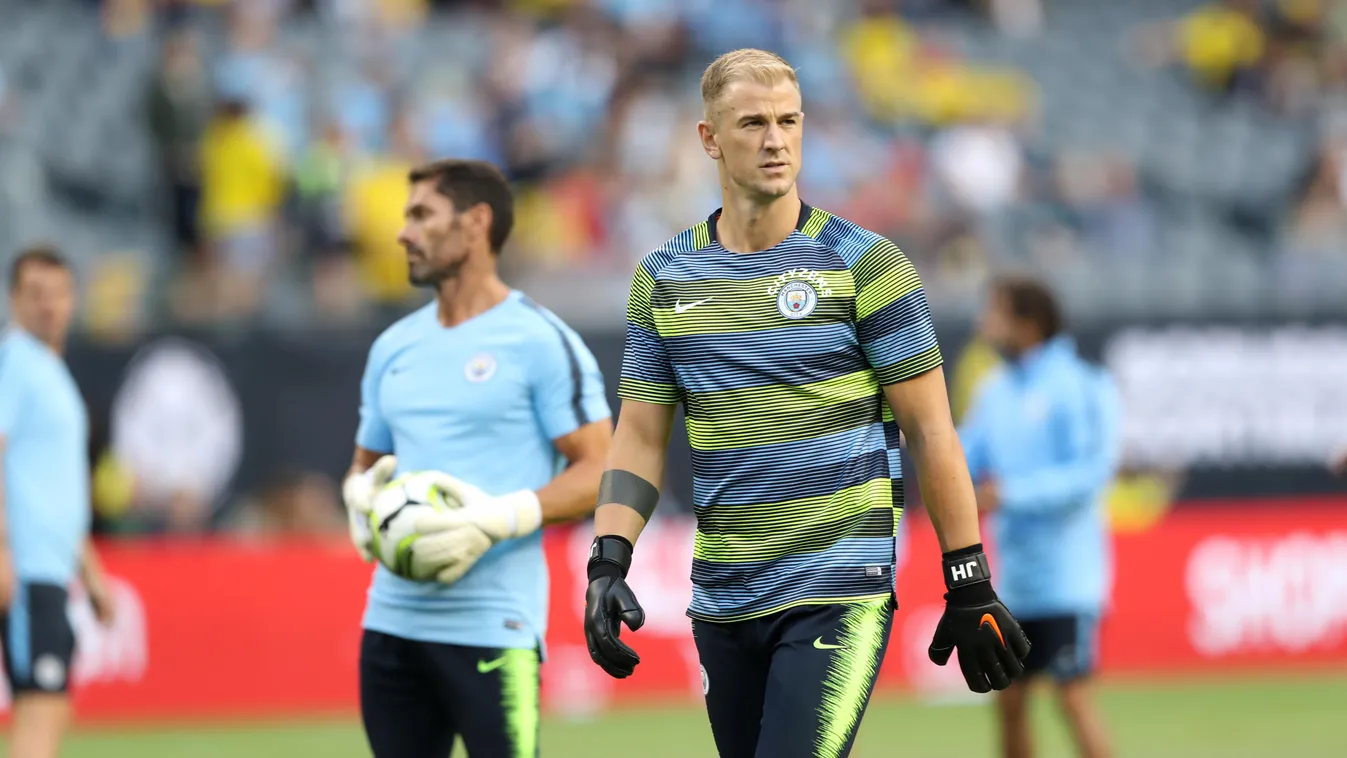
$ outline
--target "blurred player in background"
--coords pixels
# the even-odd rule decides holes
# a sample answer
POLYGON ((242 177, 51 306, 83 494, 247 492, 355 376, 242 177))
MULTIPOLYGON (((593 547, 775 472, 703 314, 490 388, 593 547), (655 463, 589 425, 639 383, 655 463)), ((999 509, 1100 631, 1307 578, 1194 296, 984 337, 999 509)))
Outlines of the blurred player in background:
POLYGON ((35 247, 18 255, 10 271, 11 324, 0 342, 0 445, 3 450, 3 497, 0 512, 0 637, 3 641, 5 668, 13 695, 10 754, 15 758, 55 758, 70 716, 69 676, 76 640, 67 612, 69 584, 79 577, 101 622, 112 620, 113 603, 89 537, 91 509, 87 452, 88 420, 81 394, 62 357, 75 303, 75 287, 72 272, 56 250, 35 247))
POLYGON ((497 275, 497 258, 513 226, 513 199, 504 175, 488 163, 445 160, 413 170, 400 243, 406 248, 411 283, 435 290, 434 301, 391 326, 372 345, 361 389, 360 421, 353 464, 343 488, 355 542, 365 560, 371 560, 368 514, 374 493, 397 472, 439 470, 463 509, 422 521, 414 553, 420 565, 438 573, 439 582, 412 582, 378 565, 366 608, 360 667, 362 716, 375 758, 447 758, 459 734, 472 758, 516 758, 538 754, 539 669, 547 615, 547 577, 540 530, 545 525, 587 516, 593 508, 612 428, 598 364, 579 337, 556 317, 504 283, 497 275))
POLYGON ((633 548, 659 497, 675 405, 683 403, 693 456, 696 532, 690 608, 711 728, 719 754, 726 758, 836 758, 849 753, 886 647, 894 615, 895 530, 903 505, 898 435, 903 429, 944 554, 948 602, 929 654, 942 665, 956 648, 969 688, 981 692, 1010 686, 1029 647, 1017 624, 993 591, 980 540, 974 492, 951 419, 938 346, 920 280, 905 256, 886 238, 801 202, 796 189, 803 133, 802 99, 794 69, 778 56, 758 49, 727 53, 708 66, 701 84, 707 119, 697 125, 705 152, 718 163, 724 207, 644 258, 636 270, 629 297, 626 351, 619 389, 623 404, 601 491, 589 568, 585 630, 592 659, 613 677, 629 677, 640 659, 619 637, 619 622, 637 630, 645 616, 626 580, 633 548))
POLYGON ((1027 700, 1029 683, 1040 673, 1051 676, 1080 755, 1095 758, 1111 755, 1105 729, 1088 687, 1097 655, 1097 632, 1111 584, 1111 554, 1103 496, 1115 474, 1119 456, 1119 400, 1112 379, 1100 368, 1078 357, 1073 340, 1063 332, 1059 307, 1049 290, 1034 280, 1007 277, 994 283, 980 325, 982 336, 1002 354, 1005 363, 985 380, 960 431, 982 512, 991 514, 1002 573, 1001 592, 1012 606, 1034 646, 1025 662, 1025 678, 999 694, 998 706, 1004 757, 1025 758, 1032 755, 1027 700))

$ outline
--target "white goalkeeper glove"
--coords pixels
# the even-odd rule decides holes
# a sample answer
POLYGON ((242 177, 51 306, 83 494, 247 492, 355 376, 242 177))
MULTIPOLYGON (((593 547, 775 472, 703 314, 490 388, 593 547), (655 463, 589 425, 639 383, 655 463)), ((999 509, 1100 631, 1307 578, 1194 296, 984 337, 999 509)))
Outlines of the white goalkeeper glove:
POLYGON ((347 510, 349 530, 352 541, 365 563, 371 562, 374 558, 372 550, 373 534, 369 521, 369 517, 376 494, 392 479, 397 467, 396 457, 392 455, 381 456, 368 470, 347 477, 343 484, 343 499, 347 510))
POLYGON ((413 544, 413 573, 423 576, 434 575, 439 582, 450 584, 461 578, 491 546, 503 540, 522 537, 537 531, 542 523, 541 507, 536 494, 530 490, 522 490, 497 497, 489 495, 478 488, 447 474, 441 474, 436 482, 448 500, 460 503, 462 507, 451 510, 427 513, 418 518, 414 528, 419 535, 413 544))

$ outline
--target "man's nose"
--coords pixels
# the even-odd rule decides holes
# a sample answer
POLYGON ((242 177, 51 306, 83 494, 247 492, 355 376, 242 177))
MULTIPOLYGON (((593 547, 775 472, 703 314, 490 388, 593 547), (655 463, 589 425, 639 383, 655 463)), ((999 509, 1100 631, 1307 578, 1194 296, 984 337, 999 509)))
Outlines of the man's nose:
POLYGON ((784 131, 779 124, 771 123, 768 127, 766 132, 764 146, 767 149, 774 151, 780 150, 785 147, 784 131))

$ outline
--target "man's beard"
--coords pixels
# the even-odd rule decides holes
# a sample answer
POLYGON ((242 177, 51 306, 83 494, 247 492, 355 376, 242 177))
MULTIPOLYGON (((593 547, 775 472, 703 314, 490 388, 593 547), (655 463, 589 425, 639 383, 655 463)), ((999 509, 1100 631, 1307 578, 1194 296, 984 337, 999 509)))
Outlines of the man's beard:
MULTIPOLYGON (((408 278, 411 285, 419 287, 437 288, 444 282, 458 277, 466 261, 466 254, 457 260, 434 267, 428 267, 424 273, 417 275, 414 266, 409 264, 408 278)), ((428 258, 421 253, 422 259, 428 263, 428 258)))

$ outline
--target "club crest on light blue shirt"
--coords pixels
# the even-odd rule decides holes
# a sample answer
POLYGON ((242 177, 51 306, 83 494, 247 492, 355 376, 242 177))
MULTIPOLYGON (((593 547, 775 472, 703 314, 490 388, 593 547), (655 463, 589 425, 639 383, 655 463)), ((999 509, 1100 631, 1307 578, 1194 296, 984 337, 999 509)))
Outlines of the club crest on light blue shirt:
POLYGON ((494 376, 497 368, 497 361, 491 353, 479 353, 471 358, 465 365, 464 374, 467 381, 474 383, 486 382, 494 376))

